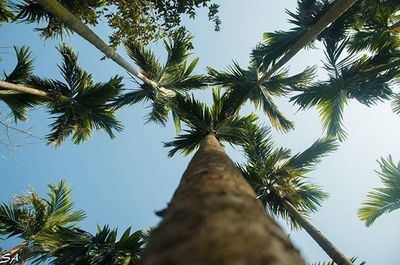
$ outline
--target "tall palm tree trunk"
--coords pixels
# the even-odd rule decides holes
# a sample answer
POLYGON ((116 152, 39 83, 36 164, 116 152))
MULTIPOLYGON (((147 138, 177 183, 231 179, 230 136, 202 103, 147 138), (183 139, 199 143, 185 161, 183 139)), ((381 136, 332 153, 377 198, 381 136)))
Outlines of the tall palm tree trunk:
POLYGON ((149 79, 131 65, 110 47, 97 35, 87 26, 83 23, 73 14, 62 5, 56 0, 34 0, 39 4, 59 19, 72 30, 88 41, 107 56, 126 70, 144 82, 150 85, 154 88, 157 88, 157 83, 149 79))
POLYGON ((141 265, 150 265, 166 264, 175 265, 230 265, 234 264, 253 265, 265 265, 269 264, 280 265, 300 265, 305 264, 298 252, 292 245, 279 226, 270 218, 266 214, 255 193, 234 164, 224 152, 215 136, 211 134, 204 138, 199 149, 190 162, 172 199, 167 208, 162 214, 163 219, 159 226, 153 234, 145 250, 141 265))
POLYGON ((290 212, 292 218, 294 218, 307 232, 317 243, 328 255, 336 264, 341 265, 352 265, 353 263, 332 244, 319 230, 315 227, 287 200, 283 200, 283 204, 286 209, 290 212))

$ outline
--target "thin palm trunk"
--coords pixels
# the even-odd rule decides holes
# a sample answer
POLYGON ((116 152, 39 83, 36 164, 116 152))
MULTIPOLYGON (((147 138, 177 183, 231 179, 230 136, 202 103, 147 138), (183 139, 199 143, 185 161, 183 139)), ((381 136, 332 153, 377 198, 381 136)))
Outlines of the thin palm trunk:
MULTIPOLYGON (((12 83, 4 81, 0 81, 0 95, 10 95, 22 93, 34 95, 40 97, 51 98, 55 95, 44 91, 41 89, 31 87, 23 85, 17 84, 12 83)), ((56 95, 60 100, 64 100, 68 101, 71 100, 69 97, 61 95, 56 95)))
POLYGON ((0 94, 11 94, 15 92, 24 93, 25 93, 42 97, 46 97, 51 96, 46 92, 44 91, 39 89, 16 84, 4 81, 0 81, 0 88, 4 89, 6 90, 0 90, 0 94))
POLYGON ((335 2, 323 16, 318 20, 316 24, 311 27, 293 46, 271 69, 267 73, 263 78, 264 80, 268 80, 277 70, 283 66, 291 59, 301 50, 305 47, 327 28, 330 24, 334 22, 341 16, 353 5, 358 1, 356 0, 336 0, 335 2))
POLYGON ((225 153, 215 136, 211 134, 204 138, 199 149, 190 162, 172 199, 167 208, 162 214, 163 219, 159 226, 153 233, 145 250, 141 265, 171 264, 178 265, 198 265, 202 264, 213 265, 230 265, 234 264, 253 265, 265 265, 269 264, 280 265, 298 265, 305 264, 298 252, 292 245, 279 226, 270 218, 266 214, 261 204, 256 198, 256 194, 233 163, 225 153))
POLYGON ((283 204, 286 209, 290 212, 292 218, 294 218, 307 232, 317 243, 328 255, 336 264, 341 265, 352 265, 353 263, 332 244, 324 235, 305 218, 289 201, 283 199, 283 204))
POLYGON ((144 82, 150 85, 154 88, 157 88, 158 84, 152 80, 149 79, 136 69, 132 66, 123 58, 112 48, 110 47, 97 35, 87 26, 83 23, 73 14, 62 5, 56 0, 34 0, 59 19, 72 30, 78 34, 89 42, 123 68, 127 71, 135 76, 144 82))

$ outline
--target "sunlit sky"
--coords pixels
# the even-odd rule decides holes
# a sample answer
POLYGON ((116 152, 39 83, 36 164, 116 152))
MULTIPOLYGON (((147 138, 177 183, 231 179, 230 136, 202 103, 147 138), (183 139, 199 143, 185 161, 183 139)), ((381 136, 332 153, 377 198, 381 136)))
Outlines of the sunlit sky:
MULTIPOLYGON (((8 202, 12 195, 26 191, 32 185, 40 194, 45 195, 47 184, 65 179, 73 189, 73 197, 76 202, 76 209, 84 209, 89 216, 81 224, 82 228, 95 233, 96 224, 103 225, 108 224, 122 231, 131 226, 136 230, 156 225, 159 220, 153 212, 164 208, 171 197, 190 158, 178 154, 173 158, 167 158, 167 149, 162 147, 162 142, 169 141, 174 137, 175 131, 171 122, 165 128, 154 124, 144 124, 144 117, 149 110, 141 104, 120 110, 118 117, 126 128, 111 141, 103 132, 96 133, 88 142, 78 146, 73 145, 69 139, 59 148, 48 146, 43 141, 11 135, 14 144, 22 144, 21 148, 10 148, 0 145, 0 173, 1 183, 0 202, 8 202)), ((400 246, 400 232, 398 228, 400 211, 382 216, 372 227, 367 229, 355 214, 368 192, 381 184, 374 170, 378 169, 377 159, 392 154, 394 161, 400 160, 400 117, 393 114, 389 101, 370 108, 351 101, 344 113, 344 122, 348 135, 346 141, 341 144, 339 150, 323 160, 318 169, 310 174, 314 182, 322 186, 330 195, 319 211, 311 216, 311 221, 347 256, 356 256, 370 264, 400 265, 400 257, 397 252, 400 246)), ((185 24, 195 36, 193 56, 201 57, 197 72, 204 73, 207 65, 223 71, 234 60, 244 67, 248 64, 250 50, 261 40, 263 32, 290 28, 284 8, 294 10, 296 2, 292 0, 270 1, 253 0, 243 1, 226 1, 221 1, 220 15, 223 24, 221 32, 215 32, 205 13, 201 13, 196 21, 184 20, 185 24)), ((42 77, 61 78, 56 65, 60 62, 60 57, 55 48, 58 42, 53 40, 44 41, 33 30, 33 26, 21 24, 3 25, 0 29, 0 70, 11 70, 15 63, 12 46, 29 46, 35 57, 35 74, 42 77)), ((291 147, 295 152, 303 150, 324 134, 316 110, 300 111, 285 99, 277 99, 280 109, 296 123, 296 130, 283 135, 272 130, 276 146, 291 147)), ((105 81, 116 74, 128 76, 123 69, 111 61, 100 61, 101 53, 77 35, 63 40, 79 52, 80 64, 94 75, 96 81, 105 81)), ((303 256, 309 262, 329 259, 326 255, 305 231, 292 231, 280 221, 303 256)), ((34 135, 44 137, 48 132, 51 121, 45 110, 39 108, 30 112, 29 122, 19 124, 20 128, 29 128, 34 135)), ((296 73, 311 65, 320 65, 324 55, 321 50, 307 50, 300 53, 289 63, 291 72, 296 73)), ((104 24, 94 29, 105 40, 110 31, 104 24)), ((228 153, 234 161, 242 160, 241 152, 228 148, 228 153)), ((162 59, 166 56, 160 45, 153 45, 157 55, 162 59)), ((208 102, 210 90, 195 94, 208 102)), ((0 247, 7 248, 13 245, 16 241, 0 241, 0 247)), ((3 121, 9 110, 0 104, 1 117, 3 121)), ((259 113, 261 123, 270 124, 264 114, 259 113)), ((136 84, 126 79, 126 88, 134 88, 136 84)), ((243 110, 246 114, 254 109, 248 103, 243 110)), ((322 79, 326 77, 322 69, 318 75, 322 79)), ((3 129, 0 137, 5 137, 3 129)), ((124 50, 119 51, 126 57, 124 50)))

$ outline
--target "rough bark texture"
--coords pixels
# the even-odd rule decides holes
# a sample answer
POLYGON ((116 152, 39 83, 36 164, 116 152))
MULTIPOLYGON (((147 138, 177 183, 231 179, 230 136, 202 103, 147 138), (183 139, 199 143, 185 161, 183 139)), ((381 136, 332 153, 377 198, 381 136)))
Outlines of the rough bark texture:
POLYGON ((261 204, 256 198, 256 194, 220 146, 214 135, 208 135, 203 141, 199 149, 192 159, 182 178, 181 182, 166 210, 163 214, 163 219, 159 226, 152 236, 145 251, 141 265, 240 265, 300 265, 305 264, 298 252, 292 245, 279 226, 270 218, 266 214, 261 204))
POLYGON ((297 210, 292 204, 285 200, 284 199, 283 203, 285 207, 290 213, 291 215, 306 231, 328 255, 336 264, 341 265, 352 265, 353 263, 332 244, 321 232, 317 229, 306 219, 297 210))

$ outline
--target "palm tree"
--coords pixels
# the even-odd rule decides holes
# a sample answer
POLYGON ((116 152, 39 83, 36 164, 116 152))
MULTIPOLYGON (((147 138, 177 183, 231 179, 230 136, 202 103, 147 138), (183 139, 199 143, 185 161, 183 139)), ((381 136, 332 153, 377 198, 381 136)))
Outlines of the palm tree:
POLYGON ((97 228, 98 232, 94 235, 77 227, 78 222, 84 219, 86 215, 83 211, 73 211, 74 204, 71 198, 71 190, 63 180, 56 185, 49 185, 48 199, 41 198, 37 193, 31 190, 28 194, 16 195, 10 204, 0 204, 0 235, 10 237, 19 237, 24 241, 7 252, 13 255, 18 253, 22 262, 29 260, 34 264, 42 263, 62 265, 111 264, 136 265, 142 254, 142 249, 147 239, 147 234, 139 230, 132 233, 129 227, 117 241, 117 229, 111 229, 107 226, 97 228))
POLYGON ((168 41, 164 41, 164 46, 167 52, 167 59, 164 64, 160 62, 152 51, 148 49, 138 42, 125 42, 125 46, 127 53, 144 74, 159 84, 160 89, 155 89, 151 86, 145 83, 138 83, 139 89, 134 90, 123 95, 115 102, 117 108, 142 102, 151 102, 151 110, 146 121, 153 121, 165 125, 170 110, 172 110, 174 121, 178 122, 179 120, 175 111, 171 108, 174 96, 178 93, 184 93, 193 89, 200 89, 206 86, 206 79, 200 75, 192 74, 200 58, 195 59, 189 63, 188 57, 192 54, 188 53, 192 46, 192 36, 181 33, 177 33, 168 41))
POLYGON ((31 54, 28 49, 24 47, 20 49, 15 48, 17 55, 17 65, 11 73, 5 76, 4 81, 0 81, 0 99, 9 106, 16 120, 20 120, 24 121, 27 117, 26 113, 27 109, 39 104, 46 104, 50 113, 56 120, 50 125, 52 126, 51 133, 47 136, 47 140, 53 144, 58 145, 70 135, 72 134, 74 143, 78 144, 86 140, 91 136, 93 129, 101 129, 107 132, 110 137, 114 137, 114 131, 122 131, 122 126, 116 118, 114 114, 115 110, 112 105, 120 94, 122 78, 118 76, 111 78, 108 82, 102 83, 95 83, 92 76, 87 72, 80 68, 78 64, 78 58, 71 48, 61 45, 58 49, 63 58, 63 64, 59 67, 66 83, 57 80, 49 79, 45 79, 32 75, 33 65, 31 54))
POLYGON ((254 124, 247 127, 243 144, 244 151, 247 158, 247 163, 241 166, 242 171, 245 177, 256 191, 258 198, 273 216, 282 217, 287 220, 294 229, 300 226, 307 231, 310 235, 332 259, 338 264, 343 264, 347 265, 352 264, 346 256, 345 256, 315 227, 307 220, 309 214, 315 212, 327 196, 319 187, 314 184, 307 181, 306 174, 310 172, 320 160, 324 156, 337 148, 335 140, 329 139, 321 139, 317 141, 310 147, 303 152, 292 156, 290 150, 282 148, 274 149, 270 135, 269 128, 263 127, 254 124))
POLYGON ((248 69, 243 69, 236 62, 225 72, 221 72, 209 67, 208 72, 211 77, 211 83, 214 85, 221 85, 228 88, 227 99, 230 103, 225 105, 230 107, 222 111, 228 115, 236 112, 244 102, 248 99, 253 102, 256 108, 261 108, 268 116, 272 125, 281 131, 286 132, 294 128, 293 123, 286 118, 284 114, 279 111, 277 106, 273 100, 272 96, 284 96, 295 87, 302 86, 310 82, 314 74, 314 68, 308 68, 303 72, 293 76, 288 76, 288 71, 282 71, 274 75, 266 81, 260 80, 261 74, 257 65, 253 62, 248 69))
POLYGON ((5 236, 8 238, 17 236, 23 240, 23 243, 12 249, 16 252, 20 252, 25 259, 38 254, 34 247, 35 238, 43 229, 53 230, 57 227, 64 227, 69 228, 75 226, 77 222, 82 221, 85 217, 84 211, 73 211, 73 203, 70 195, 71 191, 64 181, 60 181, 57 185, 48 185, 49 189, 48 195, 49 199, 43 199, 35 191, 30 191, 29 193, 15 196, 11 203, 0 205, 0 235, 5 236))
POLYGON ((241 141, 240 131, 243 126, 254 120, 255 116, 240 117, 235 115, 226 118, 221 111, 226 98, 216 89, 213 93, 214 102, 211 108, 199 102, 192 97, 186 98, 178 95, 174 106, 183 122, 187 127, 182 134, 178 135, 175 140, 165 145, 172 148, 170 156, 179 151, 187 154, 199 147, 182 177, 180 184, 166 210, 159 212, 163 219, 159 226, 153 233, 144 252, 141 264, 216 264, 221 265, 238 263, 249 264, 304 264, 298 253, 293 247, 276 223, 266 215, 261 205, 256 199, 256 194, 247 183, 238 169, 225 153, 220 144, 223 141, 234 143, 241 141))
POLYGON ((63 45, 58 48, 63 58, 63 64, 59 66, 65 82, 51 79, 45 79, 33 76, 28 79, 27 84, 33 87, 37 87, 52 95, 52 100, 47 103, 50 113, 55 120, 51 125, 52 127, 51 132, 47 137, 48 141, 53 144, 58 145, 70 135, 71 133, 74 143, 78 144, 86 140, 91 136, 93 129, 103 129, 110 137, 114 137, 113 131, 122 131, 122 126, 113 113, 116 111, 112 108, 112 102, 116 100, 119 95, 122 86, 121 84, 122 78, 118 76, 111 78, 108 82, 102 83, 94 83, 92 75, 80 68, 77 62, 78 58, 71 48, 63 45))
POLYGON ((375 189, 367 195, 367 200, 363 203, 362 207, 358 211, 358 217, 364 222, 366 226, 372 225, 376 220, 379 217, 385 213, 389 213, 400 208, 400 162, 396 165, 393 161, 391 156, 387 159, 381 158, 380 162, 378 162, 382 171, 375 171, 380 177, 385 187, 375 189))
MULTIPOLYGON (((231 69, 231 73, 226 73, 222 75, 215 71, 210 71, 213 76, 226 77, 231 76, 230 80, 224 80, 223 84, 235 86, 240 84, 236 78, 242 75, 246 75, 247 86, 236 88, 236 93, 232 93, 231 100, 235 102, 234 107, 237 108, 248 99, 256 95, 260 96, 259 101, 270 101, 270 91, 264 87, 269 80, 274 78, 274 74, 302 49, 309 46, 327 27, 335 21, 358 0, 338 0, 332 3, 326 1, 302 0, 297 2, 299 5, 297 13, 288 12, 292 19, 288 21, 298 26, 289 31, 280 31, 273 33, 264 33, 264 43, 258 45, 252 52, 252 64, 248 71, 242 69, 235 64, 231 69)), ((292 125, 286 121, 282 125, 278 125, 276 116, 272 123, 285 130, 291 129, 292 125)), ((278 113, 283 122, 282 114, 278 113)), ((217 79, 217 83, 222 81, 217 79)), ((308 73, 307 69, 304 73, 308 73)))

